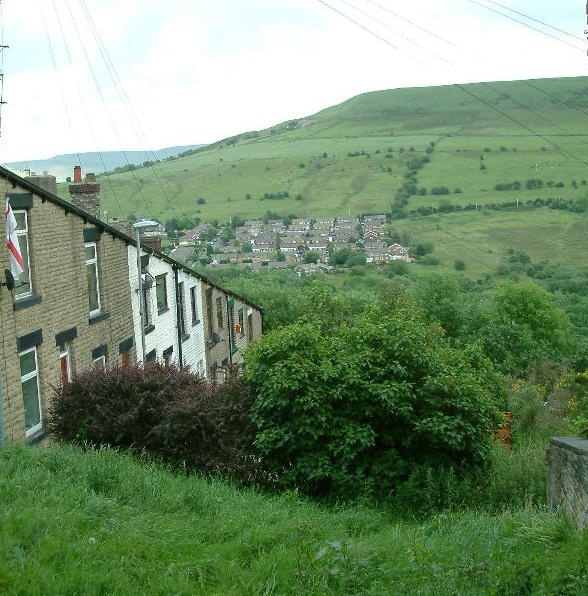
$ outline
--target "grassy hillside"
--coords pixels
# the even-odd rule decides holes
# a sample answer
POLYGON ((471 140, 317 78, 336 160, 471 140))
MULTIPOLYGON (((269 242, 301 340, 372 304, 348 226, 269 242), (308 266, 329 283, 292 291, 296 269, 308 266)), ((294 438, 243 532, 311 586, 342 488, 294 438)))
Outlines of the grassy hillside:
POLYGON ((586 193, 586 158, 588 154, 588 77, 474 84, 415 89, 400 89, 367 93, 313 115, 285 122, 268 130, 245 133, 219 142, 177 160, 102 179, 103 206, 112 216, 145 216, 162 219, 172 216, 199 216, 204 220, 227 220, 229 216, 258 217, 268 211, 302 216, 341 215, 388 211, 407 170, 407 161, 420 156, 434 143, 429 163, 419 172, 418 186, 429 190, 429 195, 411 199, 411 206, 431 202, 430 191, 434 186, 446 185, 452 193, 445 198, 459 204, 513 199, 513 193, 494 191, 495 185, 520 180, 524 187, 517 194, 520 199, 559 196, 571 199, 586 193), (523 183, 531 177, 554 183, 537 191, 526 190, 523 183), (279 200, 264 200, 264 193, 288 192, 289 197, 279 200), (198 205, 197 198, 204 198, 206 203, 198 205))
MULTIPOLYGON (((233 488, 225 483, 174 474, 150 462, 138 463, 128 456, 106 449, 84 453, 68 446, 46 449, 10 448, 0 452, 0 591, 4 594, 355 594, 581 594, 586 584, 585 558, 588 534, 578 535, 567 520, 541 508, 522 505, 494 514, 471 511, 439 513, 426 520, 402 519, 388 512, 359 505, 323 507, 300 498, 294 492, 273 496, 233 488)), ((518 467, 511 464, 504 470, 522 469, 529 454, 520 453, 518 467)))
POLYGON ((504 262, 510 249, 528 254, 534 264, 538 262, 557 267, 570 266, 577 270, 588 271, 585 256, 588 249, 588 215, 584 213, 573 213, 544 207, 537 209, 522 208, 505 211, 472 211, 408 218, 395 221, 392 225, 394 231, 407 237, 414 243, 421 241, 432 241, 434 245, 434 254, 440 261, 438 265, 421 267, 439 270, 454 270, 455 260, 461 260, 465 265, 465 273, 474 278, 481 278, 487 273, 495 273, 504 262))

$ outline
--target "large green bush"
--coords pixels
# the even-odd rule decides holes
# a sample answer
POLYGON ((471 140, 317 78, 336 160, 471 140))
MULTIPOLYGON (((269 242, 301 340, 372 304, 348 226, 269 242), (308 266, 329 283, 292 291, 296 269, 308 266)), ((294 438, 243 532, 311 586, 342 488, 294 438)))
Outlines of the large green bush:
POLYGON ((452 468, 457 473, 484 464, 489 454, 492 425, 497 422, 502 390, 493 368, 479 352, 452 349, 443 334, 427 325, 413 310, 398 303, 369 308, 353 322, 341 326, 334 332, 312 323, 298 323, 270 333, 252 346, 247 355, 246 377, 256 394, 252 415, 258 430, 256 444, 265 456, 266 463, 280 478, 284 485, 295 486, 310 494, 354 495, 365 489, 382 494, 391 492, 418 467, 434 466, 452 468))

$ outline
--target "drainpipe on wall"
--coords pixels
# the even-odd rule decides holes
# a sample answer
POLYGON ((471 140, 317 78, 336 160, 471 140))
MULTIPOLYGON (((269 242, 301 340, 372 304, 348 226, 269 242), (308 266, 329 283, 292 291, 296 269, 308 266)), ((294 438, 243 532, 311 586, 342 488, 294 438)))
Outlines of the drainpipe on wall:
POLYGON ((178 350, 178 356, 180 368, 184 365, 183 360, 182 341, 181 317, 180 310, 182 302, 180 298, 179 291, 179 276, 177 267, 173 266, 174 278, 175 293, 176 301, 176 324, 177 328, 178 350))
POLYGON ((227 330, 228 334, 227 341, 228 339, 229 364, 232 368, 233 360, 232 356, 233 350, 233 340, 232 317, 232 306, 229 306, 232 304, 232 300, 234 300, 227 295, 226 298, 227 325, 227 330))

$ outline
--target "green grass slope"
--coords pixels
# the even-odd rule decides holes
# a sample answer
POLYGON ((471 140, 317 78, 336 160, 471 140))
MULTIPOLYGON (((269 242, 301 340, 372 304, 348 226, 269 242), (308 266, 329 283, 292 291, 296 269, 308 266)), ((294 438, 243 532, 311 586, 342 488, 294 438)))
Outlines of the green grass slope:
MULTIPOLYGON (((172 216, 200 216, 204 221, 229 219, 230 215, 253 219, 271 211, 281 215, 316 216, 388 212, 407 171, 407 163, 435 145, 428 163, 419 171, 418 186, 428 194, 411 198, 409 208, 431 204, 431 188, 445 185, 451 192, 442 199, 461 204, 557 197, 573 199, 584 195, 588 146, 588 78, 577 78, 469 84, 415 89, 399 89, 367 93, 307 117, 291 120, 267 130, 249 132, 221 141, 184 157, 102 179, 102 205, 111 217, 144 216, 163 220, 172 216), (523 187, 517 192, 497 192, 494 186, 519 180, 523 187), (546 183, 540 190, 526 190, 524 181, 538 177, 546 183)), ((59 189, 63 197, 68 191, 64 185, 59 189)))
POLYGON ((394 517, 385 511, 359 506, 327 508, 308 502, 291 492, 274 497, 235 488, 221 482, 178 475, 151 463, 138 463, 128 456, 106 449, 84 453, 70 446, 42 449, 13 447, 0 452, 0 592, 4 594, 348 594, 581 594, 586 584, 585 558, 588 534, 577 534, 565 518, 528 506, 493 514, 470 511, 437 514, 421 522, 394 517))

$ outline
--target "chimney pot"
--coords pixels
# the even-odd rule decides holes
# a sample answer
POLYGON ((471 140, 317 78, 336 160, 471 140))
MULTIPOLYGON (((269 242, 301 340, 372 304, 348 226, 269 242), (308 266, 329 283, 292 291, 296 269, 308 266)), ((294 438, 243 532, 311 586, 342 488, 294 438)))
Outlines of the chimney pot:
POLYGON ((74 178, 73 182, 76 183, 81 183, 82 179, 81 166, 77 165, 78 166, 74 166, 74 178))

